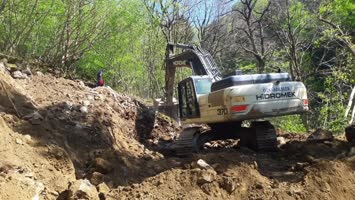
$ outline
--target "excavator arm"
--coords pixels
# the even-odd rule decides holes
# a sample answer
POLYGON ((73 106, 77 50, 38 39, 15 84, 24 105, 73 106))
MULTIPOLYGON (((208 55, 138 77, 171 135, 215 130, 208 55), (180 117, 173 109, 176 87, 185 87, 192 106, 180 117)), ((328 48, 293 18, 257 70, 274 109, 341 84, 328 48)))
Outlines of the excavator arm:
POLYGON ((188 67, 192 69, 194 75, 208 75, 212 80, 214 82, 222 79, 221 74, 215 62, 210 54, 206 51, 200 47, 194 45, 178 44, 171 44, 169 43, 167 47, 169 51, 169 55, 167 56, 165 72, 165 88, 166 96, 165 94, 166 103, 172 103, 173 99, 174 86, 176 69, 178 67, 188 67), (184 50, 176 56, 175 53, 177 48, 184 50))

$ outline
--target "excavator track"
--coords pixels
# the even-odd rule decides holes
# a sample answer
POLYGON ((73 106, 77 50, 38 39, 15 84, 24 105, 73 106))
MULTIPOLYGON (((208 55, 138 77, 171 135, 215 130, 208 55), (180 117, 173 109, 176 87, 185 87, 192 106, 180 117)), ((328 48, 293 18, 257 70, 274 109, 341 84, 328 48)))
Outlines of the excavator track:
POLYGON ((259 151, 272 151, 276 149, 277 147, 277 138, 276 131, 273 125, 268 121, 254 121, 256 122, 252 122, 251 127, 254 133, 254 144, 253 149, 259 151))
POLYGON ((211 141, 215 140, 236 139, 240 139, 241 145, 252 149, 259 152, 264 151, 272 151, 276 149, 277 145, 276 132, 274 126, 270 122, 266 121, 256 121, 252 122, 250 128, 241 127, 230 124, 221 128, 222 126, 218 128, 204 131, 198 126, 185 128, 180 134, 178 138, 175 141, 172 147, 177 156, 187 156, 193 153, 198 153, 202 148, 205 143, 211 141), (233 127, 233 133, 231 131, 233 127))
POLYGON ((177 156, 184 156, 191 155, 194 151, 193 144, 194 136, 197 134, 199 134, 201 127, 189 127, 187 128, 186 128, 180 133, 178 138, 175 141, 172 147, 177 156))

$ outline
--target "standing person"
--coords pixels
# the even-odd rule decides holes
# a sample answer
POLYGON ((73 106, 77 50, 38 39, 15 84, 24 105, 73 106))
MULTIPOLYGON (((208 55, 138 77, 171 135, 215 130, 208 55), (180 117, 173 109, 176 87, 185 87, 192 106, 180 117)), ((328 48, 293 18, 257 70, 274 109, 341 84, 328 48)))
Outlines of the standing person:
POLYGON ((103 86, 104 86, 104 81, 103 76, 104 70, 101 69, 97 74, 97 80, 96 87, 103 86))

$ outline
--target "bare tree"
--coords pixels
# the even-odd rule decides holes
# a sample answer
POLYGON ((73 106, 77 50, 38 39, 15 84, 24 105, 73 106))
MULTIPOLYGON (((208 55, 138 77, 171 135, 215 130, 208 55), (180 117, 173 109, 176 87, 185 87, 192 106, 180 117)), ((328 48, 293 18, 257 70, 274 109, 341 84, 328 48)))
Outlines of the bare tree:
MULTIPOLYGON (((19 53, 20 51, 19 47, 20 47, 22 43, 26 40, 28 36, 33 29, 36 23, 41 22, 41 18, 46 15, 38 14, 38 9, 39 1, 36 0, 23 3, 28 10, 21 15, 15 14, 19 12, 20 4, 16 2, 12 1, 8 2, 7 6, 7 10, 10 14, 5 17, 1 20, 5 30, 6 30, 4 34, 2 34, 3 39, 4 43, 3 50, 4 50, 12 54, 19 53)), ((5 9, 6 0, 1 3, 0 12, 5 9)))
MULTIPOLYGON (((160 28, 165 38, 167 44, 171 43, 176 43, 183 42, 187 40, 192 38, 192 35, 187 31, 190 27, 189 14, 188 10, 187 1, 181 0, 160 0, 156 1, 144 0, 145 7, 151 15, 151 19, 153 23, 158 22, 160 28)), ((168 63, 169 53, 169 49, 168 44, 165 53, 165 99, 168 104, 173 102, 173 98, 175 79, 176 68, 170 67, 172 63, 168 63)))
POLYGON ((237 13, 234 26, 236 30, 235 33, 237 36, 239 45, 248 53, 254 56, 257 62, 257 68, 259 73, 264 72, 266 63, 268 59, 272 53, 273 49, 273 45, 266 40, 268 36, 265 31, 269 25, 265 22, 266 14, 268 13, 271 1, 268 1, 267 5, 263 6, 262 5, 260 10, 257 6, 258 0, 241 0, 239 4, 234 10, 237 13))
POLYGON ((230 46, 229 38, 232 32, 228 28, 230 24, 229 19, 226 15, 230 12, 231 8, 231 1, 227 0, 207 0, 205 1, 198 1, 195 7, 191 11, 193 12, 192 17, 194 25, 197 30, 197 37, 199 41, 201 46, 205 49, 214 57, 221 52, 230 46))
POLYGON ((55 35, 54 42, 50 45, 48 47, 45 53, 46 57, 46 61, 54 66, 61 66, 61 69, 64 74, 70 73, 73 69, 73 64, 81 58, 85 52, 91 49, 94 44, 99 40, 104 38, 109 34, 106 30, 106 23, 105 23, 108 11, 106 9, 99 14, 100 10, 98 8, 96 3, 83 0, 78 1, 66 1, 67 5, 65 15, 63 22, 59 27, 55 35))
POLYGON ((147 32, 147 36, 144 41, 143 52, 144 50, 143 57, 143 61, 145 64, 147 73, 146 74, 147 78, 149 82, 149 87, 148 94, 146 94, 147 99, 148 98, 153 98, 158 96, 161 95, 161 82, 159 79, 159 72, 161 61, 161 56, 160 47, 164 44, 160 40, 161 37, 156 37, 160 35, 160 30, 156 29, 153 29, 149 32, 147 32))
POLYGON ((312 21, 306 9, 300 8, 291 12, 290 9, 294 1, 286 0, 284 1, 275 1, 272 8, 274 13, 276 13, 269 18, 272 24, 272 29, 286 54, 289 62, 289 70, 293 78, 299 80, 303 80, 307 76, 305 72, 302 67, 305 61, 304 57, 309 53, 317 34, 313 34, 309 32, 311 29, 312 21), (308 37, 304 37, 307 33, 308 37))

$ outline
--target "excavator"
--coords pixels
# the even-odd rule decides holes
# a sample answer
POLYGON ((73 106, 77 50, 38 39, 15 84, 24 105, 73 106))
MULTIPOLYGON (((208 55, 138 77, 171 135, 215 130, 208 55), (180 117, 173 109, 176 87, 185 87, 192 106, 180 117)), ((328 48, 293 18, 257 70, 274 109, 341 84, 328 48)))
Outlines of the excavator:
POLYGON ((167 70, 172 73, 167 73, 166 78, 169 78, 165 86, 171 87, 165 89, 168 91, 173 91, 171 80, 174 81, 175 69, 179 67, 188 67, 192 69, 193 75, 186 78, 178 83, 178 112, 181 123, 184 128, 171 146, 175 153, 180 156, 188 155, 201 150, 206 142, 218 140, 235 139, 239 139, 241 145, 252 149, 256 151, 274 151, 277 147, 277 137, 275 128, 270 122, 262 119, 269 117, 304 113, 309 109, 308 105, 307 92, 305 85, 301 82, 297 81, 292 81, 291 76, 287 73, 244 74, 238 70, 223 77, 215 62, 210 54, 199 46, 182 44, 167 44, 170 52, 167 62, 167 68, 173 68, 167 70), (242 125, 244 120, 249 122, 249 127, 242 125), (181 53, 175 54, 177 48, 181 49, 181 53), (208 125, 209 128, 202 128, 201 124, 208 125))

